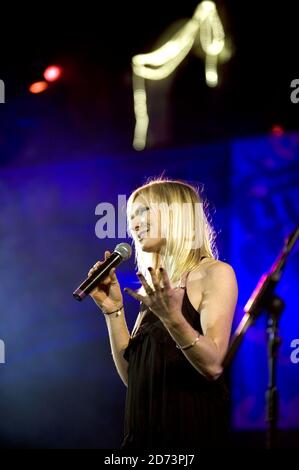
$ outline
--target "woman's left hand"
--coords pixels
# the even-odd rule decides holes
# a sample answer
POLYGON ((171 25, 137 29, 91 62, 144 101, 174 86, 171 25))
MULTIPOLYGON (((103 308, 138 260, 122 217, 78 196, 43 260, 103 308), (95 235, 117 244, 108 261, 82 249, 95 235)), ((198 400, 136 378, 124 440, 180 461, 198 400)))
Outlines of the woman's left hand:
POLYGON ((129 288, 125 288, 124 291, 131 295, 135 299, 142 302, 149 307, 152 312, 163 322, 168 320, 169 321, 177 319, 182 315, 182 305, 184 294, 186 287, 187 272, 182 275, 179 287, 175 288, 171 287, 167 272, 162 268, 159 269, 161 274, 161 279, 159 280, 153 268, 149 267, 148 269, 151 275, 154 290, 150 287, 145 278, 141 273, 137 273, 138 276, 147 294, 146 296, 141 295, 129 288), (161 281, 163 285, 161 287, 161 281))

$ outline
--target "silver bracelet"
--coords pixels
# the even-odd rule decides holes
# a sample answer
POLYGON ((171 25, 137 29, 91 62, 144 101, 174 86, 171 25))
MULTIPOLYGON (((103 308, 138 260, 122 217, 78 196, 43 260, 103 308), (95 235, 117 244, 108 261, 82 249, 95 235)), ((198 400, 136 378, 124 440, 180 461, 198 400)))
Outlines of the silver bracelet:
POLYGON ((184 346, 178 346, 180 345, 176 344, 176 347, 181 350, 186 350, 192 347, 199 341, 200 337, 200 335, 198 331, 196 331, 197 335, 198 335, 192 343, 184 346))
POLYGON ((108 316, 112 316, 112 318, 114 318, 120 316, 122 312, 123 307, 124 308, 123 304, 120 308, 114 311, 110 312, 105 312, 103 309, 102 311, 104 315, 108 316))

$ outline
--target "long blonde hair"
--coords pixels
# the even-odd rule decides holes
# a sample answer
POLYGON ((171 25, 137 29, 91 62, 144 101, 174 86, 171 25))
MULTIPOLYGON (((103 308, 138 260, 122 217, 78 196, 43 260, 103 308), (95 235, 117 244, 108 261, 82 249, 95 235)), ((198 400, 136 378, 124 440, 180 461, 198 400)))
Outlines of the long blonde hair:
POLYGON ((163 254, 144 252, 138 243, 135 243, 135 263, 138 270, 143 273, 150 285, 152 281, 147 269, 151 265, 155 270, 162 266, 166 269, 171 283, 174 285, 178 283, 183 272, 194 270, 199 264, 202 257, 217 259, 218 253, 215 242, 215 232, 210 221, 207 211, 207 202, 202 199, 199 188, 180 180, 174 180, 162 177, 151 178, 143 185, 132 192, 127 202, 127 219, 129 236, 134 240, 134 236, 130 228, 130 223, 132 207, 136 197, 140 196, 150 203, 158 204, 162 206, 161 221, 166 240, 163 254), (190 248, 190 240, 194 237, 201 242, 196 244, 194 248, 190 248), (171 210, 167 214, 163 209, 171 206, 171 210), (201 210, 196 212, 196 208, 201 210))

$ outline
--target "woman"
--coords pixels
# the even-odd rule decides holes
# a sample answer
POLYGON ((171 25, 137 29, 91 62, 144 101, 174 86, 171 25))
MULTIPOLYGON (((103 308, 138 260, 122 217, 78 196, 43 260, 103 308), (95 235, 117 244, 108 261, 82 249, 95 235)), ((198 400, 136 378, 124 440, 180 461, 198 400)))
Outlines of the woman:
MULTIPOLYGON (((137 189, 130 196, 127 206, 128 226, 135 245, 136 261, 141 288, 136 292, 128 288, 123 289, 140 303, 140 311, 130 336, 125 319, 122 292, 113 268, 108 277, 90 294, 105 315, 113 357, 118 373, 127 387, 125 418, 125 434, 121 449, 161 449, 225 447, 225 438, 228 427, 228 393, 224 382, 222 364, 228 345, 237 297, 237 284, 234 272, 230 265, 218 260, 214 243, 214 233, 203 209, 202 201, 196 188, 182 181, 160 178, 151 181, 137 189)), ((98 267, 99 261, 89 273, 98 267)), ((111 254, 107 250, 105 258, 111 254)))

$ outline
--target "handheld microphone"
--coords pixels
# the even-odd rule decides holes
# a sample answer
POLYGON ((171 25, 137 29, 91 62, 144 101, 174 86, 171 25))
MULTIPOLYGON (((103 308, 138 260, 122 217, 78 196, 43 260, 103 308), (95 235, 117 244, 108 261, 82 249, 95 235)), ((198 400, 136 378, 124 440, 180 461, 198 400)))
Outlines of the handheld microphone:
POLYGON ((84 280, 77 289, 73 292, 73 296, 76 300, 81 301, 98 285, 103 278, 107 277, 109 273, 112 268, 118 266, 121 262, 130 258, 132 253, 132 247, 127 243, 119 243, 115 248, 113 252, 93 273, 93 274, 84 280))

